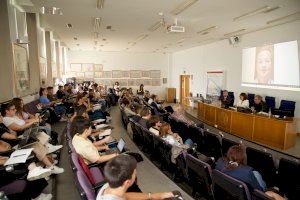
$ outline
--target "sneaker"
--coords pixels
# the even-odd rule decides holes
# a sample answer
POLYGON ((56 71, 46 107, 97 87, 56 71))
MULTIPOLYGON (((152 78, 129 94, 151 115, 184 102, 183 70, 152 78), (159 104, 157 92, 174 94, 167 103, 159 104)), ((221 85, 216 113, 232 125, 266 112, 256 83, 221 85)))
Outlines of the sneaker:
POLYGON ((52 194, 48 194, 42 193, 39 195, 40 196, 35 199, 36 200, 51 200, 52 198, 52 194))
POLYGON ((51 173, 54 174, 60 174, 64 172, 64 169, 56 166, 54 164, 53 166, 48 169, 51 169, 51 173))
POLYGON ((53 145, 49 143, 46 145, 46 146, 48 150, 48 154, 52 153, 57 151, 63 147, 63 145, 53 145))
POLYGON ((51 169, 47 169, 40 167, 35 167, 35 168, 29 171, 27 178, 28 181, 33 181, 35 180, 44 178, 50 176, 52 174, 51 169))

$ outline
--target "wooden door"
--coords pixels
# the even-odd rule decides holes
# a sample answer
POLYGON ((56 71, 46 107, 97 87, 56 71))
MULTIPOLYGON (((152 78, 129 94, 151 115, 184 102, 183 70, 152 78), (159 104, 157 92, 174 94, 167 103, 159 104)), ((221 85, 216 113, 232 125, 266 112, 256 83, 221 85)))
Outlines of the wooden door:
POLYGON ((190 75, 181 75, 180 78, 180 103, 186 106, 190 106, 190 103, 188 98, 186 97, 189 97, 190 93, 190 75))

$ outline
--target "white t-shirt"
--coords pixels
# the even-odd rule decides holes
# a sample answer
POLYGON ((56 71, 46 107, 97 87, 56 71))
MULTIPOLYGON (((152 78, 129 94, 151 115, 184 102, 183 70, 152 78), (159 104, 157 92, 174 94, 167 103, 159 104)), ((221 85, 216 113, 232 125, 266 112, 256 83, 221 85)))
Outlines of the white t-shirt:
POLYGON ((25 124, 26 122, 25 121, 21 119, 16 116, 12 117, 4 117, 3 120, 4 125, 8 127, 9 126, 13 124, 14 123, 20 126, 26 125, 25 124))
POLYGON ((237 103, 237 107, 249 108, 249 100, 247 100, 241 101, 241 100, 237 103))
POLYGON ((126 199, 112 194, 103 194, 105 190, 106 189, 110 186, 109 185, 107 182, 106 184, 104 184, 97 195, 97 196, 96 200, 123 200, 126 199))
POLYGON ((159 136, 159 130, 156 129, 151 127, 149 130, 151 132, 157 136, 159 136))

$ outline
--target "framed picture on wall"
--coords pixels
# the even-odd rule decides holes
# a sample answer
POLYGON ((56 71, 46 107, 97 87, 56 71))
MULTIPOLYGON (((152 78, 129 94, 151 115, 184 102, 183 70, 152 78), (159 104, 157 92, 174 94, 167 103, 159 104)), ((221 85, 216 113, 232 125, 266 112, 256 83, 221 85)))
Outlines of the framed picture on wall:
POLYGON ((136 86, 136 79, 128 79, 128 86, 136 86))
POLYGON ((15 81, 14 79, 15 84, 16 92, 18 96, 24 96, 30 93, 30 78, 29 63, 27 51, 27 47, 24 45, 17 44, 13 44, 13 54, 15 81))
POLYGON ((152 79, 152 86, 161 86, 161 79, 152 79))
POLYGON ((84 75, 86 75, 82 72, 77 72, 76 76, 77 74, 77 78, 84 78, 84 75))
POLYGON ((90 79, 94 78, 94 72, 84 72, 84 77, 90 79))
POLYGON ((123 76, 123 71, 119 70, 113 70, 112 73, 112 78, 122 78, 123 76))
POLYGON ((130 71, 123 71, 123 77, 126 78, 130 78, 130 71))
POLYGON ((112 71, 103 71, 103 78, 112 78, 112 71))
POLYGON ((82 70, 82 65, 79 63, 71 63, 70 66, 70 71, 77 72, 81 72, 82 70))
POLYGON ((103 71, 103 65, 101 64, 94 64, 94 70, 95 72, 99 72, 103 71))
POLYGON ((150 78, 150 71, 142 71, 142 77, 149 78, 150 78))
POLYGON ((90 63, 86 63, 82 64, 82 71, 85 72, 93 72, 94 70, 94 64, 90 63))
POLYGON ((102 78, 103 76, 103 72, 94 72, 94 78, 102 78))
POLYGON ((161 71, 159 70, 151 70, 150 73, 150 78, 152 78, 159 79, 161 76, 161 71))
POLYGON ((139 70, 131 70, 130 73, 130 78, 141 78, 142 76, 142 72, 139 70))

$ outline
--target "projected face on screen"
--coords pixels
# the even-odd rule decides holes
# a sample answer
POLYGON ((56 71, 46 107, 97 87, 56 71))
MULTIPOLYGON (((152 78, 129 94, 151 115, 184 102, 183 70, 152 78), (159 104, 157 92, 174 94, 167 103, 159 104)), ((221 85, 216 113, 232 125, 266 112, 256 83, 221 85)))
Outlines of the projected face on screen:
POLYGON ((265 84, 270 84, 273 82, 274 78, 274 46, 272 45, 267 45, 269 46, 257 47, 256 50, 256 62, 254 79, 258 82, 256 83, 265 84))

